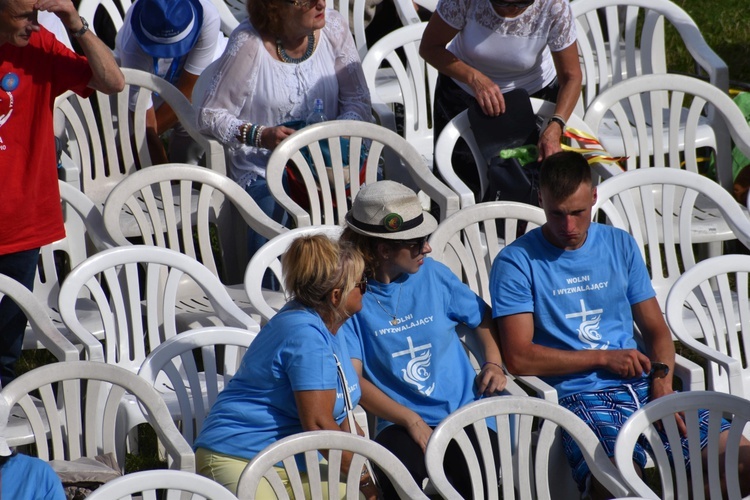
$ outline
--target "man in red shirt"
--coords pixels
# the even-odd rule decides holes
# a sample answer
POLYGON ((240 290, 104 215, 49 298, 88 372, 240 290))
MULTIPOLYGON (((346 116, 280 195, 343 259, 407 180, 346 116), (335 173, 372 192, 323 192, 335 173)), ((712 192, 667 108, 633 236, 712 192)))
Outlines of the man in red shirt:
MULTIPOLYGON (((71 0, 0 0, 0 272, 12 277, 32 289, 40 247, 65 236, 58 187, 52 113, 55 98, 69 89, 86 98, 95 90, 107 93, 120 92, 124 87, 124 78, 109 48, 89 30, 87 22, 79 16, 71 0), (43 10, 54 12, 79 44, 86 57, 78 55, 56 40, 53 35, 37 23, 37 12, 43 10)), ((15 363, 20 355, 26 319, 15 304, 5 298, 0 303, 0 383, 4 386, 14 378, 15 363)))

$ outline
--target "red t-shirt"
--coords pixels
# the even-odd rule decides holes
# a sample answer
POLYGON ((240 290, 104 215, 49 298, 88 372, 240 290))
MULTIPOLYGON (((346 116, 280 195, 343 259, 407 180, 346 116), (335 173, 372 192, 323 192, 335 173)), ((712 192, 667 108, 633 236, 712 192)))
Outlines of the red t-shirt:
POLYGON ((69 89, 86 98, 93 92, 87 87, 92 75, 87 59, 71 51, 42 27, 39 32, 33 33, 26 47, 17 47, 7 43, 0 45, 0 255, 36 248, 65 237, 59 194, 53 126, 53 109, 55 98, 69 89))

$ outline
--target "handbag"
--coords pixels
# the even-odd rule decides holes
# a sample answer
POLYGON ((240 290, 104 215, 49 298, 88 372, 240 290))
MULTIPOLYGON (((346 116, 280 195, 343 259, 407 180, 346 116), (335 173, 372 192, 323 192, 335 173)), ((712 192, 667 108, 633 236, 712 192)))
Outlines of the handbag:
POLYGON ((522 89, 515 89, 504 94, 506 109, 503 114, 493 117, 485 115, 478 103, 474 100, 467 113, 471 128, 478 146, 488 164, 488 189, 482 201, 503 200, 521 202, 538 206, 539 177, 540 163, 536 161, 536 155, 532 155, 533 161, 527 161, 524 154, 535 148, 539 138, 539 128, 537 118, 533 111, 528 93, 522 89))

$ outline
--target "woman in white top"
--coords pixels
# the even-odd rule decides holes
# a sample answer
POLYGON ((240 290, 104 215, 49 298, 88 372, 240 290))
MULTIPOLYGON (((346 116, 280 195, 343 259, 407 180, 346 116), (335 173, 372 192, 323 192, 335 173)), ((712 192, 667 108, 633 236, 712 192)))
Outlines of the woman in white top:
POLYGON ((420 48, 421 57, 440 71, 434 102, 435 138, 449 121, 475 100, 486 115, 497 116, 506 111, 502 93, 518 88, 525 89, 530 96, 556 102, 555 117, 542 132, 539 140, 540 160, 560 150, 560 140, 565 122, 571 114, 580 95, 582 78, 576 44, 575 22, 568 0, 440 0, 424 33, 420 48))
MULTIPOLYGON (((249 19, 242 22, 233 32, 223 55, 210 69, 213 76, 203 97, 198 114, 198 126, 201 131, 216 138, 229 148, 231 160, 229 167, 230 176, 250 193, 266 213, 281 222, 283 214, 268 192, 265 177, 268 159, 273 149, 295 130, 283 124, 303 120, 312 112, 315 98, 323 98, 325 115, 330 119, 371 120, 371 105, 369 93, 355 45, 345 19, 334 10, 325 10, 325 0, 248 0, 247 5, 249 19)), ((251 251, 255 250, 263 241, 251 242, 251 251)))

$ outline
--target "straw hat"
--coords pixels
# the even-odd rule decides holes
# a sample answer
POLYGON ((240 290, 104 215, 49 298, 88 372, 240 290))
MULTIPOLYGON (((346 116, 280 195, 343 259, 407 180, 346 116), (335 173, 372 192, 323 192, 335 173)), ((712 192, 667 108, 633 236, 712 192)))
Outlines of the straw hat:
POLYGON ((350 210, 346 216, 347 225, 355 232, 368 236, 392 240, 406 240, 424 237, 432 233, 437 227, 437 220, 428 212, 423 211, 422 206, 415 192, 403 185, 393 181, 384 180, 364 186, 357 195, 350 210))
POLYGON ((182 56, 188 53, 196 43, 201 31, 203 23, 203 8, 199 0, 137 0, 132 8, 131 28, 139 44, 146 53, 157 58, 173 58, 182 56))

